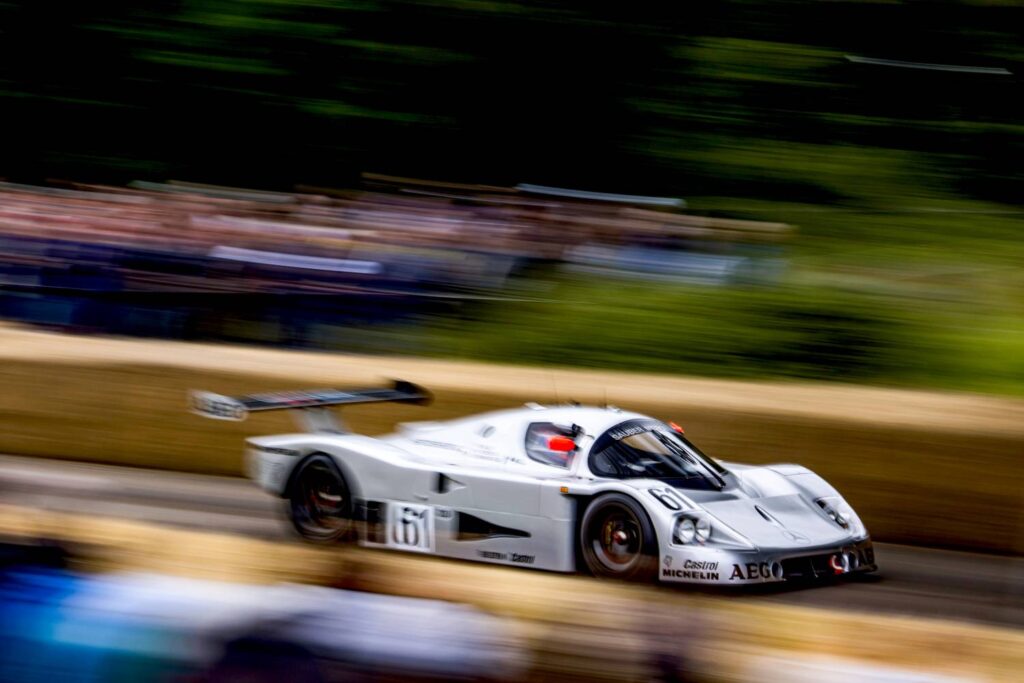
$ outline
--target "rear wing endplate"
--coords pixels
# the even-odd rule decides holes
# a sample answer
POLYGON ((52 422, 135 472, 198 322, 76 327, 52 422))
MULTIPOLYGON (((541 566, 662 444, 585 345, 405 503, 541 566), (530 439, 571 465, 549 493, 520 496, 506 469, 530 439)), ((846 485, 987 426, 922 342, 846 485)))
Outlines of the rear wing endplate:
POLYGON ((302 410, 301 422, 312 431, 323 432, 345 432, 341 424, 325 409, 332 406, 350 405, 381 402, 401 402, 419 404, 429 403, 433 396, 426 389, 407 381, 394 381, 392 388, 377 388, 353 390, 325 389, 272 392, 233 397, 202 391, 194 390, 189 393, 189 404, 192 412, 208 418, 232 421, 243 421, 249 413, 276 410, 302 410))

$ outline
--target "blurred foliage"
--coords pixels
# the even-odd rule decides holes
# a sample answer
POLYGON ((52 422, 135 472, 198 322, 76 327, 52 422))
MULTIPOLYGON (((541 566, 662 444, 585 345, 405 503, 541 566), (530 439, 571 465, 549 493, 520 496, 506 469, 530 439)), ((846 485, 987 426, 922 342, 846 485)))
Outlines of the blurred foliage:
POLYGON ((903 298, 830 284, 793 283, 772 289, 723 288, 566 277, 558 280, 553 290, 531 300, 508 301, 481 309, 470 308, 461 320, 433 320, 430 348, 435 353, 514 363, 615 368, 624 370, 698 374, 731 377, 782 377, 945 388, 998 393, 1024 392, 1024 318, 1003 313, 995 305, 980 309, 975 301, 952 302, 943 299, 903 298))
POLYGON ((254 187, 287 188, 297 184, 351 186, 363 171, 502 184, 533 182, 609 191, 683 196, 697 212, 790 222, 801 229, 787 285, 771 292, 557 281, 558 305, 501 303, 469 313, 459 329, 437 322, 438 345, 487 358, 610 365, 702 373, 868 378, 1009 391, 1024 390, 1024 317, 1019 160, 1024 154, 1020 74, 1024 73, 1024 4, 953 0, 914 3, 729 0, 695 7, 676 3, 604 3, 455 0, 155 0, 149 3, 36 1, 0 3, 0 102, 8 132, 0 175, 30 182, 56 177, 107 182, 173 178, 254 187), (847 55, 1008 69, 1008 75, 888 67, 850 62, 847 55))
POLYGON ((922 3, 725 1, 694 8, 647 2, 628 4, 367 0, 158 0, 142 5, 110 1, 35 0, 0 4, 4 33, 0 96, 8 127, 18 133, 0 171, 14 178, 64 177, 118 181, 175 177, 243 185, 344 184, 364 170, 503 183, 527 181, 652 194, 750 196, 807 200, 858 198, 857 188, 817 174, 835 146, 868 148, 856 156, 861 172, 896 149, 930 172, 921 180, 908 168, 893 190, 941 181, 942 189, 1016 201, 1016 161, 1022 153, 1019 78, 855 65, 846 54, 1022 70, 1024 5, 948 1, 922 3))

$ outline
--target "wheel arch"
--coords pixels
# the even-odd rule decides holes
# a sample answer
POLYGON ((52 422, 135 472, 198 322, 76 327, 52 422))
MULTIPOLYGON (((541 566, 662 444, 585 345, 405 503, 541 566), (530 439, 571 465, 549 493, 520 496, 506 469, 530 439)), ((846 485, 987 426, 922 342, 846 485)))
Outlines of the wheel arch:
POLYGON ((359 485, 351 467, 345 464, 339 457, 324 450, 314 450, 299 458, 289 473, 287 482, 280 496, 285 499, 290 499, 299 473, 307 463, 315 458, 321 457, 326 459, 337 469, 354 501, 361 498, 359 485))
POLYGON ((614 487, 585 493, 573 494, 572 497, 577 501, 573 523, 573 540, 575 572, 582 572, 586 567, 586 563, 583 557, 582 546, 583 520, 588 508, 595 502, 604 497, 617 494, 630 498, 635 502, 646 517, 652 533, 650 544, 653 558, 659 556, 661 551, 658 526, 648 506, 635 489, 614 487))

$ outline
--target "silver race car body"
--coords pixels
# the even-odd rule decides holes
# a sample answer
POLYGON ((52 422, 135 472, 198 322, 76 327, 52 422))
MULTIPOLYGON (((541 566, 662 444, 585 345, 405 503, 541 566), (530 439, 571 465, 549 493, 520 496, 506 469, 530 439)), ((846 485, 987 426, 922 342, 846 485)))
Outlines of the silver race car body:
POLYGON ((393 434, 377 438, 350 433, 326 411, 326 406, 373 401, 423 402, 429 395, 417 386, 402 382, 387 390, 292 392, 233 398, 195 391, 192 398, 193 410, 208 417, 237 420, 254 410, 296 408, 310 431, 248 439, 248 475, 268 492, 291 500, 297 514, 309 514, 309 505, 333 505, 357 523, 349 536, 364 546, 418 552, 454 558, 564 572, 589 569, 599 575, 728 586, 767 583, 875 570, 871 539, 860 520, 836 490, 812 471, 794 464, 753 466, 715 460, 701 453, 674 424, 615 408, 534 405, 441 422, 406 423, 393 434), (332 486, 309 485, 308 464, 340 481, 332 486))

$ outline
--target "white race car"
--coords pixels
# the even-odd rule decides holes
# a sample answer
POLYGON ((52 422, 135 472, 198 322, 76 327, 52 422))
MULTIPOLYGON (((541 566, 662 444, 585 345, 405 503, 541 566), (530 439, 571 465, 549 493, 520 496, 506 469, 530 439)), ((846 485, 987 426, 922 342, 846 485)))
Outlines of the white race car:
POLYGON ((702 453, 676 425, 613 407, 531 405, 447 421, 403 424, 395 434, 376 438, 350 433, 327 407, 379 401, 426 403, 430 393, 408 382, 396 382, 392 388, 345 391, 332 389, 228 397, 204 392, 191 393, 192 410, 210 418, 240 420, 256 410, 294 409, 307 432, 248 439, 248 473, 264 490, 286 499, 293 524, 302 537, 319 542, 357 541, 360 545, 562 572, 587 571, 599 577, 722 585, 746 585, 874 571, 876 567, 871 541, 863 523, 837 491, 818 475, 796 464, 754 466, 718 461, 702 453))

